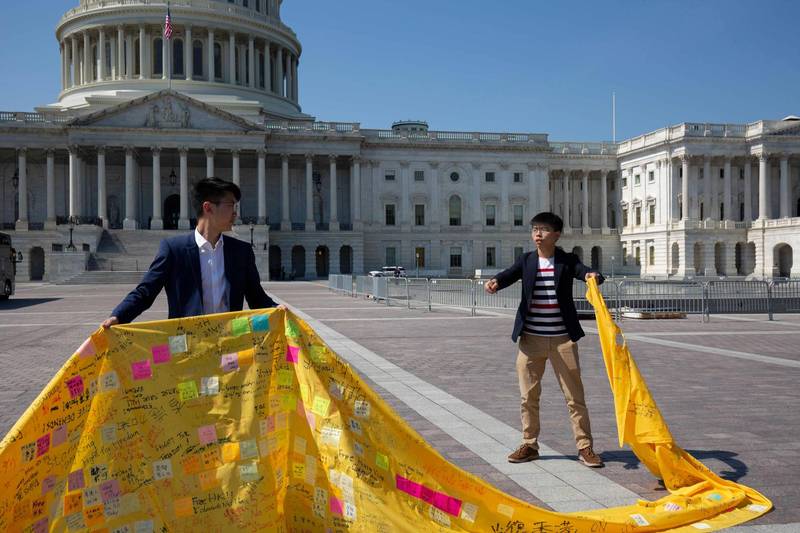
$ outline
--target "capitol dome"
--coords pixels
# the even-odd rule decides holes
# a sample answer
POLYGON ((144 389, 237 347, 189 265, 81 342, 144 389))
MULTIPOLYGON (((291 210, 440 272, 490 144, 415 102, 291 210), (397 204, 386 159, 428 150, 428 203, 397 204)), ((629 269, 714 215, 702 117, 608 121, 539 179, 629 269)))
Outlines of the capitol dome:
POLYGON ((74 115, 92 112, 168 88, 250 120, 311 118, 301 113, 298 96, 298 64, 302 49, 295 33, 280 20, 281 0, 173 0, 168 3, 173 32, 170 39, 163 38, 168 5, 165 0, 80 0, 79 6, 68 11, 57 24, 56 33, 61 55, 61 91, 56 102, 38 111, 59 111, 74 115))

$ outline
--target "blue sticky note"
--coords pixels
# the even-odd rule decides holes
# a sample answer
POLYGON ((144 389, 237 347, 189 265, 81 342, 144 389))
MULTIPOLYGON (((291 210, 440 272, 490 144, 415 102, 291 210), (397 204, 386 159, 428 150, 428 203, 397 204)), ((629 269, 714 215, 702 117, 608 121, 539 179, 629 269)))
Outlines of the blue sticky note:
POLYGON ((269 332, 269 317, 266 315, 257 315, 251 317, 252 327, 253 332, 269 332))

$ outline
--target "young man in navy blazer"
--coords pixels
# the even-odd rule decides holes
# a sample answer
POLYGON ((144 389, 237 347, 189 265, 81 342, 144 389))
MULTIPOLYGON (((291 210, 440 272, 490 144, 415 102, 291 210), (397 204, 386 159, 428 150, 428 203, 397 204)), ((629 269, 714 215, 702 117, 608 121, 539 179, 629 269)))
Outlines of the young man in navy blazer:
POLYGON ((585 281, 594 276, 599 284, 604 280, 603 276, 583 264, 575 254, 565 252, 556 245, 563 228, 563 220, 551 212, 538 213, 531 221, 532 237, 537 251, 522 254, 513 265, 485 283, 485 290, 491 295, 522 279, 521 299, 517 312, 512 337, 513 342, 520 341, 516 364, 521 398, 521 415, 523 434, 523 444, 507 457, 509 462, 520 463, 534 460, 539 457, 539 434, 540 430, 539 405, 542 378, 547 360, 551 363, 566 401, 580 461, 588 467, 602 467, 603 463, 600 457, 594 452, 588 411, 586 406, 576 343, 584 334, 579 322, 572 296, 573 279, 585 281))
POLYGON ((193 202, 198 220, 195 232, 162 240, 158 252, 149 269, 137 287, 129 293, 101 325, 106 328, 116 324, 129 323, 150 307, 162 289, 166 289, 170 318, 175 318, 242 310, 245 298, 251 309, 275 307, 276 303, 267 295, 261 286, 253 251, 250 244, 222 234, 230 230, 235 220, 241 192, 236 184, 216 178, 206 178, 196 183, 193 193, 193 202))

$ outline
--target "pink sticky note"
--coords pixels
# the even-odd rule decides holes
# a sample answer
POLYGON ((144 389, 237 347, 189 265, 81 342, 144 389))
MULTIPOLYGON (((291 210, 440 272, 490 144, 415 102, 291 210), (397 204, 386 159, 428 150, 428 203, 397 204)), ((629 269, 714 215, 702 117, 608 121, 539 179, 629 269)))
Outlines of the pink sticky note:
POLYGON ((170 352, 169 345, 165 344, 166 345, 158 345, 152 347, 153 362, 157 364, 169 362, 170 358, 170 352))
POLYGON ((435 507, 454 516, 460 516, 461 501, 439 492, 435 492, 431 504, 435 507))
POLYGON ((53 431, 52 435, 51 446, 56 447, 65 442, 67 438, 67 425, 62 425, 53 431))
POLYGON ((286 361, 296 363, 299 361, 299 354, 300 348, 295 346, 287 345, 286 361))
POLYGON ((50 433, 49 433, 37 439, 37 457, 43 455, 49 450, 51 441, 51 437, 50 433))
POLYGON ((78 350, 79 356, 83 358, 92 356, 96 354, 96 351, 94 345, 91 340, 91 337, 88 337, 83 343, 78 350))
POLYGON ((41 483, 42 495, 44 495, 50 491, 55 487, 56 483, 56 478, 53 474, 43 479, 41 483))
POLYGON ((428 503, 432 503, 434 494, 433 490, 423 485, 420 485, 420 493, 418 497, 424 501, 428 503))
POLYGON ((238 353, 231 353, 227 354, 223 354, 221 357, 221 363, 220 365, 223 371, 228 372, 235 371, 239 369, 238 353))
POLYGON ((198 436, 200 443, 204 445, 207 444, 213 443, 217 441, 217 436, 216 429, 215 425, 209 425, 198 428, 198 436))
POLYGON ((275 415, 271 415, 267 417, 267 432, 270 433, 275 431, 275 415))
POLYGON ((331 496, 330 501, 330 511, 335 514, 342 515, 343 513, 343 502, 339 499, 331 496))
POLYGON ((305 416, 310 427, 313 431, 315 428, 316 419, 313 412, 309 410, 304 410, 305 412, 305 416))
POLYGON ((81 376, 74 376, 66 381, 67 386, 69 390, 71 398, 74 398, 83 394, 84 390, 84 384, 83 380, 81 376))
POLYGON ((119 498, 121 495, 120 485, 118 480, 114 479, 101 483, 99 487, 103 503, 119 498))
POLYGON ((144 360, 131 363, 132 374, 134 380, 139 380, 148 379, 152 377, 152 370, 149 359, 144 360))
POLYGON ((68 475, 68 490, 71 491, 84 488, 85 484, 84 477, 84 473, 82 469, 73 472, 68 475))

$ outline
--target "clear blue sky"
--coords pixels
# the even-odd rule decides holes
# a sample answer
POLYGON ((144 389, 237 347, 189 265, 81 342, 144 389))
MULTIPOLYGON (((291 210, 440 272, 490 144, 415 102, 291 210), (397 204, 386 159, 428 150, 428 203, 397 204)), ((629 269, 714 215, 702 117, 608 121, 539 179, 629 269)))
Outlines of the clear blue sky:
MULTIPOLYGON (((304 47, 300 69, 300 98, 304 110, 322 120, 357 121, 364 127, 388 128, 393 120, 412 118, 426 119, 434 130, 547 132, 553 140, 602 140, 611 138, 610 102, 612 89, 617 93, 617 139, 623 139, 682 121, 745 122, 800 113, 800 3, 793 0, 738 1, 728 0, 645 1, 453 0, 284 0, 283 20, 296 31, 304 47)), ((24 110, 55 101, 59 87, 59 58, 53 30, 60 16, 79 0, 3 0, 0 22, 1 67, 4 77, 0 87, 0 110, 24 110)))

